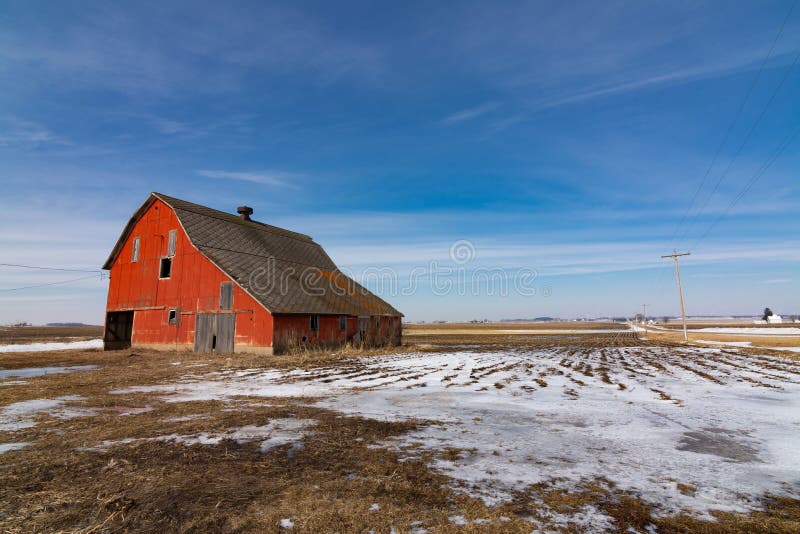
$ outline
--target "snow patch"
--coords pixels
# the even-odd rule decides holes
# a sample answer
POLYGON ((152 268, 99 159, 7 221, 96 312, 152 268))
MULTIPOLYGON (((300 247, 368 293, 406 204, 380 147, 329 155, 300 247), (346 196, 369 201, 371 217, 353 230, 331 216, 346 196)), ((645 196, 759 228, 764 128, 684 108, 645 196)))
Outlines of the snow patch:
POLYGON ((49 399, 38 399, 14 403, 3 407, 0 413, 0 431, 12 432, 18 430, 35 426, 34 418, 37 414, 45 412, 54 417, 61 419, 96 415, 96 410, 89 408, 63 406, 68 402, 73 402, 83 400, 82 396, 72 395, 49 399))
MULTIPOLYGON (((28 378, 52 374, 69 373, 77 371, 93 370, 97 368, 97 365, 80 365, 76 366, 52 366, 12 369, 0 369, 0 380, 11 377, 22 378, 28 378)), ((2 352, 2 346, 0 346, 0 352, 2 352)))
POLYGON ((780 336, 793 335, 800 335, 800 328, 791 327, 779 328, 740 327, 739 328, 727 327, 709 327, 705 328, 693 329, 689 332, 706 332, 713 333, 736 334, 778 335, 780 336))
MULTIPOLYGON (((323 397, 315 403, 324 408, 385 421, 413 419, 442 421, 394 438, 383 445, 413 459, 421 448, 435 453, 447 447, 463 450, 459 457, 436 458, 431 466, 452 478, 456 489, 481 498, 490 505, 507 501, 517 492, 539 482, 568 490, 578 489, 583 482, 603 478, 653 504, 661 513, 696 512, 704 518, 711 509, 745 512, 757 508, 763 494, 797 497, 800 493, 800 450, 794 444, 800 422, 800 366, 791 360, 767 355, 751 355, 714 347, 665 347, 643 346, 580 350, 573 348, 385 355, 363 360, 363 365, 287 370, 238 370, 219 373, 208 379, 192 378, 173 384, 132 388, 126 391, 162 393, 167 401, 230 399, 236 397, 323 397), (697 488, 691 495, 678 491, 676 481, 697 488)), ((566 521, 603 521, 588 508, 570 514, 566 521)))
POLYGON ((0 454, 10 451, 17 450, 25 447, 30 445, 30 442, 19 442, 15 443, 0 443, 0 454))
POLYGON ((55 351, 60 350, 89 349, 94 349, 103 348, 103 339, 94 339, 93 340, 66 342, 54 342, 40 343, 0 345, 0 353, 33 352, 55 351))
POLYGON ((309 433, 308 429, 316 425, 316 420, 310 419, 283 418, 271 420, 268 424, 260 426, 249 425, 219 433, 204 432, 185 435, 171 434, 147 438, 129 438, 117 441, 105 441, 94 447, 87 448, 86 450, 103 451, 113 446, 137 442, 156 441, 180 443, 189 446, 198 444, 203 445, 217 445, 224 440, 232 440, 239 444, 243 444, 260 441, 260 452, 266 452, 281 445, 294 444, 293 450, 299 449, 302 445, 301 441, 309 433))

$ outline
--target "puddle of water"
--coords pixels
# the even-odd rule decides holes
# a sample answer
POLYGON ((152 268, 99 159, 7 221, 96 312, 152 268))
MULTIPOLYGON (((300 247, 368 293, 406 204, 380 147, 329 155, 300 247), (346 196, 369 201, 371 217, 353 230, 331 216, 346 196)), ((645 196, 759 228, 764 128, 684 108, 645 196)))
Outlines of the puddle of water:
POLYGON ((676 448, 679 450, 712 455, 736 462, 749 462, 758 460, 757 450, 732 438, 734 433, 723 429, 713 428, 707 428, 702 430, 685 432, 676 448))
POLYGON ((0 380, 11 377, 22 378, 27 378, 41 376, 49 374, 53 374, 66 373, 96 369, 98 365, 79 365, 77 366, 54 366, 38 367, 14 369, 0 369, 0 380))

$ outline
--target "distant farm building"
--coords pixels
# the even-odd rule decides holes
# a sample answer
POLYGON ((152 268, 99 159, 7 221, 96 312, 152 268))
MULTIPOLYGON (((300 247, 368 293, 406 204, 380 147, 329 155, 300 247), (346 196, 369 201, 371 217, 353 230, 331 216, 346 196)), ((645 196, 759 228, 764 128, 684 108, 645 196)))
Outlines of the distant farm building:
POLYGON ((153 192, 129 221, 103 268, 110 271, 104 342, 107 349, 134 347, 226 352, 272 353, 303 345, 398 345, 401 340, 401 314, 390 305, 342 273, 322 248, 308 236, 251 220, 252 208, 240 207, 237 216, 153 192))

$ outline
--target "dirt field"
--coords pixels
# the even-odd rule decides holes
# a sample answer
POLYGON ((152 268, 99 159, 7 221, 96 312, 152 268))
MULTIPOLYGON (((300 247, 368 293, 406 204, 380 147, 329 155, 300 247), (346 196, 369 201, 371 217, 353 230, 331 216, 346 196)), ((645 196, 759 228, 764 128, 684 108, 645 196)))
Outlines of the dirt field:
POLYGON ((31 326, 29 327, 0 327, 0 345, 7 344, 18 344, 40 342, 64 342, 86 340, 90 339, 101 338, 103 334, 103 326, 69 326, 63 327, 55 326, 51 327, 45 326, 31 326))
POLYGON ((664 342, 640 342, 632 332, 554 335, 454 333, 407 331, 407 346, 390 351, 297 354, 278 357, 222 356, 184 353, 74 351, 0 354, 0 368, 20 374, 0 378, 0 469, 0 525, 3 531, 195 531, 404 532, 529 532, 536 528, 562 531, 609 530, 647 532, 791 532, 800 531, 796 445, 800 396, 800 363, 770 351, 686 347, 664 342), (31 369, 48 366, 50 374, 36 377, 31 369))

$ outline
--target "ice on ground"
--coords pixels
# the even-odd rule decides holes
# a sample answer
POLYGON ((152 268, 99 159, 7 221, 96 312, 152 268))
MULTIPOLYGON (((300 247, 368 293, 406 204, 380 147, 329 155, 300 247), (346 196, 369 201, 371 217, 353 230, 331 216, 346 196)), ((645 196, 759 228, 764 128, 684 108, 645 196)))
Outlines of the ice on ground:
POLYGON ((35 426, 34 418, 37 414, 45 412, 54 417, 61 419, 95 415, 96 411, 90 408, 65 406, 66 403, 83 400, 83 397, 76 395, 58 397, 53 399, 38 399, 14 403, 3 407, 0 413, 0 431, 12 432, 18 430, 35 426))
MULTIPOLYGON (((15 369, 0 369, 0 380, 11 377, 22 378, 28 378, 41 376, 49 374, 72 373, 70 372, 90 370, 96 369, 99 366, 93 365, 79 365, 75 366, 50 366, 15 369)), ((0 346, 0 352, 2 352, 2 346, 0 346)))
POLYGON ((92 349, 103 348, 103 339, 94 339, 93 340, 66 342, 54 342, 40 343, 0 345, 0 353, 31 352, 36 352, 79 349, 92 349))
POLYGON ((102 451, 117 445, 151 441, 175 442, 189 446, 198 444, 203 445, 217 445, 224 440, 232 440, 240 444, 260 442, 260 452, 267 452, 275 447, 290 444, 300 448, 302 439, 310 433, 310 428, 317 424, 315 419, 280 418, 271 420, 265 425, 249 425, 217 433, 205 432, 185 435, 171 434, 147 438, 129 438, 117 441, 103 441, 98 446, 86 448, 85 450, 102 451))
POLYGON ((725 346, 749 348, 762 349, 796 352, 800 352, 800 347, 770 346, 772 347, 759 346, 755 346, 749 341, 720 341, 698 340, 693 341, 697 343, 709 345, 725 346))
POLYGON ((375 511, 380 510, 380 506, 378 503, 374 503, 369 507, 369 511, 375 511))
POLYGON ((589 504, 581 507, 578 511, 567 514, 554 512, 548 506, 536 511, 540 518, 545 520, 545 524, 541 525, 541 522, 533 518, 532 521, 540 524, 539 526, 544 526, 546 531, 552 531, 552 526, 556 526, 562 528, 577 527, 578 531, 584 533, 591 533, 610 532, 618 530, 615 526, 615 520, 593 505, 589 504))
POLYGON ((455 488, 494 504, 510 499, 514 493, 539 483, 571 490, 586 482, 605 478, 619 489, 635 493, 664 513, 693 510, 703 516, 712 509, 746 512, 759 507, 764 494, 800 497, 800 449, 795 444, 800 427, 800 362, 768 355, 744 354, 732 348, 655 346, 590 348, 569 346, 543 349, 385 355, 334 367, 287 370, 231 370, 207 379, 190 378, 171 384, 130 389, 163 393, 168 401, 227 399, 243 396, 270 397, 313 396, 317 405, 344 413, 384 420, 415 419, 441 421, 397 437, 384 444, 413 459, 422 450, 433 454, 432 467, 453 478, 455 488), (436 454, 445 447, 462 449, 459 459, 436 454), (678 483, 696 488, 688 495, 679 490, 678 483))
POLYGON ((188 414, 190 415, 181 416, 167 417, 162 420, 165 422, 173 422, 171 423, 180 422, 184 422, 209 417, 205 414, 188 414))
POLYGON ((291 529, 294 527, 294 523, 291 519, 287 518, 283 518, 282 520, 281 518, 280 524, 281 528, 286 529, 291 529))
POLYGON ((791 327, 779 328, 739 327, 741 328, 729 327, 708 327, 706 328, 692 329, 691 332, 705 332, 714 333, 737 334, 780 335, 781 336, 792 335, 800 335, 800 328, 791 327))
POLYGON ((710 345, 728 346, 737 347, 742 347, 747 348, 751 347, 752 343, 748 341, 741 341, 737 342, 733 341, 719 341, 699 340, 694 341, 698 343, 710 345))
POLYGON ((462 515, 453 515, 448 518, 451 523, 458 526, 464 526, 468 524, 468 522, 464 516, 462 515))
POLYGON ((154 410, 154 408, 149 406, 141 407, 118 406, 109 408, 109 410, 113 411, 119 416, 125 416, 136 415, 150 412, 154 410))
POLYGON ((21 380, 4 380, 0 381, 0 386, 8 386, 23 385, 28 383, 27 381, 21 380))
POLYGON ((0 443, 0 454, 10 451, 17 450, 25 447, 30 445, 30 442, 19 442, 15 443, 0 443))

